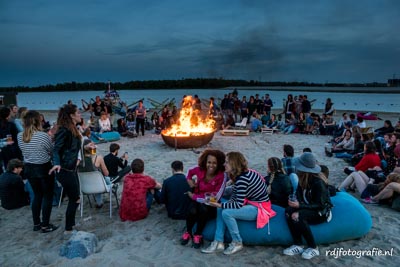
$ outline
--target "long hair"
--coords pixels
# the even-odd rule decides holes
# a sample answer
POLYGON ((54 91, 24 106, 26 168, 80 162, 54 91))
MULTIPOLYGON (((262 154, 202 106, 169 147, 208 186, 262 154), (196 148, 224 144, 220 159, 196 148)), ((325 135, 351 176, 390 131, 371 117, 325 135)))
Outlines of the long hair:
POLYGON ((240 175, 243 172, 248 170, 248 163, 246 159, 242 153, 238 152, 228 152, 226 156, 227 160, 229 163, 232 169, 231 173, 230 174, 234 182, 236 178, 236 177, 240 175))
POLYGON ((282 163, 280 159, 276 157, 270 157, 267 162, 269 170, 270 170, 270 177, 269 184, 267 188, 268 195, 269 193, 270 195, 271 191, 272 184, 276 176, 280 173, 285 174, 285 171, 283 167, 282 163))
POLYGON ((42 130, 42 128, 40 118, 40 113, 34 110, 31 110, 26 112, 22 119, 23 121, 24 128, 23 133, 23 141, 28 144, 31 140, 34 133, 42 130))
POLYGON ((79 138, 81 138, 81 136, 78 129, 77 128, 70 115, 74 114, 78 109, 76 105, 70 104, 65 104, 64 106, 60 108, 58 115, 57 122, 57 124, 59 128, 63 127, 66 128, 71 131, 73 136, 79 138))
POLYGON ((201 170, 206 170, 207 160, 207 159, 209 155, 214 156, 217 160, 217 166, 216 173, 225 171, 224 162, 225 164, 225 155, 222 151, 218 150, 210 149, 206 149, 200 156, 198 160, 198 164, 201 170))
POLYGON ((312 179, 320 179, 324 181, 326 185, 327 183, 328 185, 328 178, 322 173, 317 174, 306 172, 304 172, 298 171, 299 183, 300 186, 303 190, 309 187, 310 183, 312 179))

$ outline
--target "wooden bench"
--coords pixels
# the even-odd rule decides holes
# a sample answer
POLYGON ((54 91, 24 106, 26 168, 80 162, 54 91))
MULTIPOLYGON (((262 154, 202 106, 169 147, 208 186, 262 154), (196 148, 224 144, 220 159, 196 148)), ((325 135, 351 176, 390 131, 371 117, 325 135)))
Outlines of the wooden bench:
POLYGON ((249 130, 241 129, 223 129, 225 130, 220 130, 221 135, 228 136, 248 136, 250 131, 249 130))

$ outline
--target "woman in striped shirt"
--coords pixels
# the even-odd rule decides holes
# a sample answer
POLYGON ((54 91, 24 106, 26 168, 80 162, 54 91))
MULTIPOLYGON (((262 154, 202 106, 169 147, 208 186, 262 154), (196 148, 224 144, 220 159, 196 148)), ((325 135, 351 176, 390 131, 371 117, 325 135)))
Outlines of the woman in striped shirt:
POLYGON ((247 161, 241 152, 231 152, 226 155, 225 170, 231 177, 233 184, 233 192, 230 200, 224 203, 209 203, 217 208, 216 230, 214 240, 209 247, 202 250, 203 253, 211 253, 223 250, 225 255, 229 255, 235 253, 243 248, 242 241, 236 220, 257 220, 257 228, 263 228, 268 222, 269 217, 276 215, 271 209, 271 205, 267 191, 267 187, 263 177, 256 171, 248 169, 247 161), (232 242, 224 251, 224 234, 227 227, 232 237, 232 242))
POLYGON ((50 136, 42 130, 40 115, 37 111, 31 110, 26 113, 23 119, 24 130, 17 135, 18 143, 24 158, 25 175, 32 187, 35 196, 32 205, 32 213, 34 226, 33 230, 38 231, 40 230, 44 233, 51 232, 59 228, 49 223, 52 207, 54 184, 55 180, 53 175, 49 175, 49 171, 52 167, 51 158, 53 147, 50 136), (42 213, 42 220, 39 218, 42 213))

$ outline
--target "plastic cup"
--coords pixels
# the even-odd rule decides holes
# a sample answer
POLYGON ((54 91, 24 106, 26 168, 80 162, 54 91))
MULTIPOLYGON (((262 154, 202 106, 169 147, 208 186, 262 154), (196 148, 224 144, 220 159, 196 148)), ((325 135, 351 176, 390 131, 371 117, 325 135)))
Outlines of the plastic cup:
POLYGON ((95 155, 97 151, 96 152, 96 147, 92 147, 90 152, 91 152, 92 155, 95 155))
POLYGON ((294 202, 298 201, 297 200, 296 194, 290 194, 289 197, 289 201, 294 202))
POLYGON ((211 201, 211 195, 213 194, 209 193, 205 193, 205 202, 208 203, 211 201))
POLYGON ((6 139, 8 143, 9 142, 13 141, 12 136, 13 135, 10 134, 6 135, 6 139))

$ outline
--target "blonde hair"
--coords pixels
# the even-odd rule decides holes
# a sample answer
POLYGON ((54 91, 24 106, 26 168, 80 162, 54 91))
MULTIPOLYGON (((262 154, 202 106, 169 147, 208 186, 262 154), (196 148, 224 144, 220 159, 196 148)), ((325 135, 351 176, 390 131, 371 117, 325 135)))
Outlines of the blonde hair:
POLYGON ((242 153, 238 152, 228 152, 226 156, 226 160, 229 164, 230 165, 232 170, 230 174, 233 180, 243 172, 248 170, 248 163, 246 159, 242 153))
POLYGON ((24 115, 22 119, 23 119, 24 130, 23 131, 23 141, 28 144, 31 140, 34 133, 42 130, 42 128, 40 120, 40 113, 36 111, 32 110, 31 111, 27 111, 24 115))

